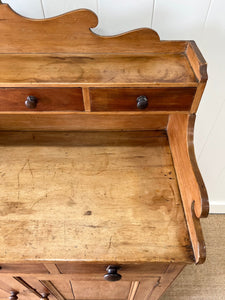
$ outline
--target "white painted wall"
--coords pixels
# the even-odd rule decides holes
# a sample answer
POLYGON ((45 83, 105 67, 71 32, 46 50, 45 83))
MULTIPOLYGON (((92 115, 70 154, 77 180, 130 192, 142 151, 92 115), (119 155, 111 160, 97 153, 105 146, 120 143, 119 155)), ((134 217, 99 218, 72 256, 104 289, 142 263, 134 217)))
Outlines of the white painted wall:
POLYGON ((96 12, 99 18, 99 24, 95 30, 98 34, 105 35, 113 35, 136 28, 145 27, 150 27, 156 30, 160 35, 161 39, 194 39, 197 43, 208 63, 209 81, 200 106, 196 123, 195 136, 195 146, 198 163, 208 190, 210 201, 210 212, 225 213, 225 129, 225 95, 224 91, 225 81, 225 61, 224 57, 225 51, 225 0, 125 0, 121 1, 101 0, 2 0, 3 3, 8 3, 15 11, 24 16, 34 18, 47 18, 62 14, 71 10, 81 8, 87 8, 96 12))

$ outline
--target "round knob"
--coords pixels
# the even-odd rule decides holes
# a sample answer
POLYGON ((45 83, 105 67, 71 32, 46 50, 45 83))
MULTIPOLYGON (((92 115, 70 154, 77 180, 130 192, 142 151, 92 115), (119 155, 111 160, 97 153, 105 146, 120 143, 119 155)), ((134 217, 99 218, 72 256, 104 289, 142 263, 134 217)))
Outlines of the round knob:
POLYGON ((36 97, 32 96, 28 96, 25 102, 26 107, 30 109, 32 109, 36 108, 38 101, 36 97))
POLYGON ((139 109, 143 109, 147 108, 148 104, 148 100, 146 96, 139 96, 137 99, 137 108, 139 109))
POLYGON ((19 298, 17 296, 18 292, 16 291, 11 291, 10 294, 11 294, 9 298, 9 300, 16 300, 19 298))
POLYGON ((43 293, 41 294, 42 298, 39 300, 49 300, 48 295, 49 297, 49 293, 43 293))
POLYGON ((122 277, 121 275, 117 273, 118 269, 120 269, 120 267, 116 266, 109 265, 106 270, 107 272, 108 273, 104 275, 104 279, 108 281, 117 281, 121 279, 122 277))

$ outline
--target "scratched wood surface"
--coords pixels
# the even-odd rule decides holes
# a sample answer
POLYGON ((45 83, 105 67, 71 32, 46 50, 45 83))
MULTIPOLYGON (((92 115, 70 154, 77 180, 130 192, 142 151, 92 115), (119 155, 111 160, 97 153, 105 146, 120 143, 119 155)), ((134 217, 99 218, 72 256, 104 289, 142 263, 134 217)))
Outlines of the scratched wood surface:
POLYGON ((0 187, 1 191, 0 198, 0 241, 1 245, 0 260, 5 263, 12 262, 63 260, 98 262, 154 262, 158 261, 193 262, 193 254, 191 248, 179 192, 175 175, 166 133, 162 131, 149 131, 145 132, 65 132, 61 133, 47 132, 0 132, 0 174, 1 178, 0 187))
POLYGON ((133 86, 137 85, 144 86, 156 85, 169 86, 197 86, 197 81, 193 71, 185 54, 179 53, 171 54, 161 54, 121 55, 77 54, 71 54, 48 54, 0 54, 0 87, 13 87, 18 86, 22 87, 31 86, 60 86, 125 86, 133 86))

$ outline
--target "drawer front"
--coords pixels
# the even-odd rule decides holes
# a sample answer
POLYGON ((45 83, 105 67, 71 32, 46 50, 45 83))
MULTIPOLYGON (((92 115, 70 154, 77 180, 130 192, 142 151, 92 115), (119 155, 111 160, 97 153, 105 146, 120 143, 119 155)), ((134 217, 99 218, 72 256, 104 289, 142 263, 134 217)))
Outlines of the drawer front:
POLYGON ((48 271, 43 264, 0 264, 1 269, 0 270, 0 275, 8 273, 9 274, 19 273, 26 274, 46 274, 50 273, 48 271))
MULTIPOLYGON (((123 278, 129 279, 133 277, 136 278, 137 276, 158 275, 165 273, 169 265, 168 263, 147 263, 143 264, 125 264, 119 265, 118 273, 122 275, 123 278)), ((82 273, 85 276, 93 274, 96 278, 101 279, 107 273, 106 269, 110 266, 114 264, 92 264, 72 263, 57 263, 57 268, 61 274, 80 274, 81 277, 82 273)))
POLYGON ((0 111, 83 111, 84 109, 82 93, 82 88, 0 88, 0 111), (37 100, 35 107, 26 107, 25 102, 29 96, 34 98, 36 102, 37 100))
POLYGON ((196 89, 192 87, 188 88, 96 88, 90 89, 91 107, 92 111, 189 111, 195 95, 196 89), (148 99, 148 104, 146 108, 141 109, 137 107, 137 100, 139 96, 144 96, 148 99))

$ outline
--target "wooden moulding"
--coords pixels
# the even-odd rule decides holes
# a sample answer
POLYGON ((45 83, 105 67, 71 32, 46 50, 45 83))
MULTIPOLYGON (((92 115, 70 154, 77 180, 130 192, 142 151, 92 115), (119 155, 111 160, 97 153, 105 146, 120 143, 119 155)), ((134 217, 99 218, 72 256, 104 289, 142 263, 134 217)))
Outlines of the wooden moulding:
POLYGON ((203 263, 206 256, 205 245, 199 219, 202 217, 207 217, 209 210, 208 195, 196 161, 193 142, 193 133, 194 129, 195 115, 181 114, 173 114, 170 115, 167 129, 169 141, 175 169, 177 177, 187 223, 196 263, 203 263))

